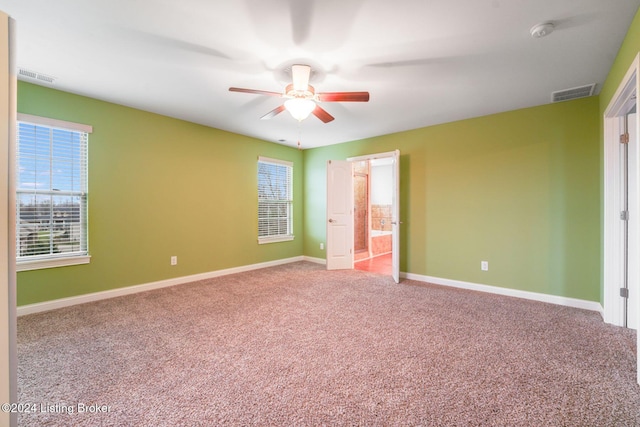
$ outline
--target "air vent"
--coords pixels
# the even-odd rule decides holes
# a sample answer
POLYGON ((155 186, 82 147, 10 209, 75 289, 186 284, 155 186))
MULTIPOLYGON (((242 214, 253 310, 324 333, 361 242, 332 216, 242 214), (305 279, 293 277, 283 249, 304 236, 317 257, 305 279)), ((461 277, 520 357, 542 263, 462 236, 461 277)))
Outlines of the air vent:
POLYGON ((594 94, 596 86, 595 82, 594 84, 587 85, 579 87, 557 91, 552 93, 552 102, 558 102, 576 99, 591 96, 594 94))
POLYGON ((51 84, 55 81, 55 77, 34 71, 22 68, 18 68, 18 76, 23 77, 30 79, 37 80, 47 83, 51 84))

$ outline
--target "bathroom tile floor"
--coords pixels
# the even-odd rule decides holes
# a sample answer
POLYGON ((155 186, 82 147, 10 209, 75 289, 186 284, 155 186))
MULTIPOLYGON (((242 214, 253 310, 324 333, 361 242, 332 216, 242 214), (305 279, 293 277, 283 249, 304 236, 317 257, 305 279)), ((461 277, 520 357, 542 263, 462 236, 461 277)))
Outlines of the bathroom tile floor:
POLYGON ((353 267, 357 270, 379 273, 380 274, 391 275, 392 269, 392 253, 382 255, 378 256, 361 261, 355 262, 353 267))

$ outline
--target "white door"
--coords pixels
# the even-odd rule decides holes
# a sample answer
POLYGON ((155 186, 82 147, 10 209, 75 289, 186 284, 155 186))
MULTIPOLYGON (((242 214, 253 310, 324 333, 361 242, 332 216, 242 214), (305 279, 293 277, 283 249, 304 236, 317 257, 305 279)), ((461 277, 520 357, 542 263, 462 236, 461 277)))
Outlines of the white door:
POLYGON ((620 191, 619 200, 621 244, 620 253, 620 285, 621 325, 633 329, 638 329, 638 312, 636 303, 639 297, 638 270, 638 263, 631 261, 637 259, 638 253, 638 199, 637 194, 638 174, 637 167, 638 145, 636 123, 636 107, 634 98, 632 105, 629 106, 630 112, 623 114, 620 118, 620 125, 621 133, 619 148, 620 191))
POLYGON ((328 270, 347 269, 353 269, 353 238, 354 234, 353 211, 353 190, 352 163, 348 161, 336 160, 330 160, 327 164, 327 255, 326 264, 328 270))
MULTIPOLYGON (((628 153, 629 165, 629 220, 628 235, 629 241, 628 262, 628 277, 629 297, 627 301, 628 306, 627 317, 629 327, 636 329, 636 355, 640 355, 640 266, 638 260, 640 257, 640 144, 637 113, 633 115, 633 121, 629 116, 629 124, 630 144, 628 153)), ((640 385, 640 357, 637 357, 637 381, 640 385)))
POLYGON ((628 295, 626 302, 626 326, 632 329, 638 330, 640 326, 639 322, 640 282, 640 274, 639 263, 632 260, 638 260, 640 245, 640 238, 639 217, 640 213, 638 187, 639 182, 638 159, 639 154, 638 145, 637 114, 635 111, 636 107, 633 107, 633 113, 627 114, 627 131, 629 136, 626 155, 627 167, 627 209, 629 213, 627 224, 627 236, 626 267, 628 295))
POLYGON ((392 208, 393 212, 392 221, 392 274, 393 278, 396 283, 400 283, 400 267, 399 263, 400 257, 400 208, 400 184, 399 180, 400 176, 400 155, 399 150, 395 150, 393 157, 393 189, 392 208))

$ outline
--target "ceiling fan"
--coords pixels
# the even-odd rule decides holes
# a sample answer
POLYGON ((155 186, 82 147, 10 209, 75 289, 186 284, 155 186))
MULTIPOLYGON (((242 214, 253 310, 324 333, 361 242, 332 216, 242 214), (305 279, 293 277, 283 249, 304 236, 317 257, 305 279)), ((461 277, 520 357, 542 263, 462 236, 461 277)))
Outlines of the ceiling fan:
POLYGON ((237 92, 250 93, 271 96, 275 96, 287 99, 284 103, 261 117, 263 120, 272 118, 285 110, 289 111, 293 117, 300 121, 304 120, 309 114, 313 114, 326 124, 335 118, 316 103, 320 102, 369 102, 369 92, 326 92, 316 93, 314 87, 309 84, 311 69, 309 65, 296 64, 291 66, 292 84, 287 85, 283 93, 277 92, 231 87, 228 91, 237 92))

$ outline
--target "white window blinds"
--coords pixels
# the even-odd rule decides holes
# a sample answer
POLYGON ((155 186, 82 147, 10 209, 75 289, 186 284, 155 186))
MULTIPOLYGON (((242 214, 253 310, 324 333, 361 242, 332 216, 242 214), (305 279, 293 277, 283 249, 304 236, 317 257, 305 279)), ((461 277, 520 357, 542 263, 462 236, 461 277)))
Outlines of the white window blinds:
POLYGON ((17 261, 32 261, 74 256, 86 256, 88 252, 87 223, 87 157, 88 135, 92 127, 31 116, 19 116, 17 134, 16 231, 17 261))
POLYGON ((292 181, 293 163, 281 160, 259 157, 258 162, 258 240, 260 244, 293 239, 293 224, 292 220, 293 208, 293 198, 292 181))

